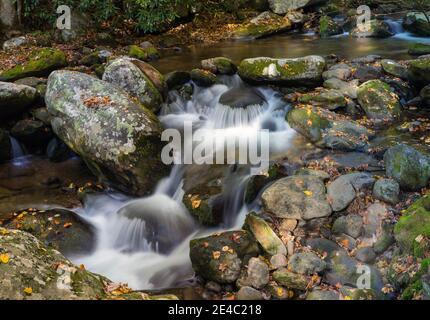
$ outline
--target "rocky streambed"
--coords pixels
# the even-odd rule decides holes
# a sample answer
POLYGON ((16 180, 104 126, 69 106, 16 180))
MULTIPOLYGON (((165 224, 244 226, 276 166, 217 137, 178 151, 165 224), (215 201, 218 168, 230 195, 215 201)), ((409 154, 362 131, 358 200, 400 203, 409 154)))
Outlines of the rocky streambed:
POLYGON ((162 74, 151 65, 136 58, 95 51, 73 65, 60 49, 39 49, 23 63, 0 73, 0 112, 2 124, 0 131, 0 285, 0 299, 133 299, 188 298, 188 291, 163 291, 164 295, 146 293, 171 288, 193 288, 193 293, 204 299, 304 299, 314 300, 387 299, 429 299, 430 211, 428 189, 430 174, 430 118, 430 57, 425 55, 407 60, 391 60, 375 54, 346 60, 336 55, 270 58, 250 57, 236 63, 225 56, 203 60, 199 68, 162 74), (160 160, 162 131, 167 128, 180 128, 188 120, 194 128, 219 129, 229 139, 252 135, 263 130, 270 131, 270 166, 267 172, 251 176, 247 165, 166 165, 160 160))

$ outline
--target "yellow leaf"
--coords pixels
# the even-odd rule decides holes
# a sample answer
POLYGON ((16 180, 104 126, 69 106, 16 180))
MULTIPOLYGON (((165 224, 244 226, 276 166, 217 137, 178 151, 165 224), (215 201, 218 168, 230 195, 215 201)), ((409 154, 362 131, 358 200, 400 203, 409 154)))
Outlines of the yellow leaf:
POLYGON ((23 288, 25 289, 23 290, 25 294, 30 295, 31 295, 33 291, 31 287, 25 287, 27 288, 23 288))
POLYGON ((306 190, 302 192, 304 193, 304 194, 309 197, 313 195, 313 192, 308 190, 306 190))
POLYGON ((349 296, 345 296, 344 295, 343 300, 351 300, 353 299, 349 296))
POLYGON ((72 225, 72 223, 68 222, 70 223, 66 223, 62 226, 65 228, 70 228, 72 225))
POLYGON ((221 254, 221 252, 219 251, 214 251, 213 254, 213 258, 216 260, 218 260, 221 254))
POLYGON ((8 255, 9 254, 0 254, 0 262, 4 264, 7 264, 8 263, 10 259, 8 255))

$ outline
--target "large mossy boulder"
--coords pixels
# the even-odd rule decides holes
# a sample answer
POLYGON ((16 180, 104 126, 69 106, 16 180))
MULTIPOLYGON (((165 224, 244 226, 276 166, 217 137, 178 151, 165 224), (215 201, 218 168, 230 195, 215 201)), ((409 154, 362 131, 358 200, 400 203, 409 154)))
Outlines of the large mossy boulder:
POLYGON ((424 14, 425 13, 419 12, 408 12, 404 18, 403 23, 403 27, 408 31, 415 34, 422 36, 430 36, 430 23, 424 14))
POLYGON ((395 237, 404 252, 419 257, 423 257, 430 252, 430 244, 429 240, 430 234, 430 196, 427 194, 410 206, 405 212, 395 226, 394 231, 395 237))
POLYGON ((391 177, 397 181, 403 189, 417 191, 426 186, 430 177, 430 160, 428 156, 405 144, 400 144, 387 150, 384 156, 384 161, 386 168, 386 173, 388 177, 391 177))
POLYGON ((21 300, 25 299, 34 300, 94 300, 107 298, 107 293, 104 288, 111 283, 108 279, 75 266, 56 250, 45 246, 31 234, 22 231, 0 228, 0 253, 2 257, 0 264, 0 299, 21 300))
POLYGON ((423 58, 419 59, 413 60, 409 62, 409 76, 411 81, 415 84, 421 87, 425 86, 429 84, 430 84, 430 58, 423 58))
POLYGON ((251 21, 240 26, 235 30, 233 32, 233 38, 239 40, 246 40, 263 38, 271 35, 279 33, 288 31, 292 29, 293 23, 286 17, 282 17, 276 14, 267 11, 262 13, 251 21))
POLYGON ((128 55, 131 57, 144 61, 149 61, 156 60, 160 58, 160 55, 158 51, 155 47, 151 46, 145 47, 143 48, 136 45, 130 45, 128 55))
POLYGON ((40 77, 47 76, 53 71, 67 66, 67 59, 65 53, 60 50, 51 48, 44 48, 38 50, 31 54, 27 61, 12 68, 4 71, 0 75, 0 81, 14 81, 22 78, 29 77, 40 77))
POLYGON ((244 228, 250 231, 257 241, 261 246, 265 252, 272 256, 279 254, 287 255, 287 250, 284 244, 281 240, 276 234, 266 221, 259 217, 253 213, 249 213, 246 218, 244 228))
POLYGON ((417 55, 417 56, 430 54, 430 45, 422 43, 414 43, 410 45, 408 49, 408 53, 412 55, 417 55))
POLYGON ((4 224, 5 227, 12 229, 18 229, 32 234, 47 246, 56 249, 66 256, 90 253, 96 244, 96 240, 93 227, 86 222, 74 212, 63 209, 54 209, 45 211, 38 211, 34 210, 21 212, 15 217, 4 224))
POLYGON ((408 69, 405 65, 401 64, 400 63, 393 60, 388 59, 384 59, 382 60, 381 61, 381 67, 383 68, 384 72, 395 77, 397 77, 406 80, 408 79, 408 69))
POLYGON ((8 82, 0 82, 0 119, 2 120, 9 117, 18 116, 30 107, 37 101, 37 90, 29 86, 10 83, 8 82))
POLYGON ((330 110, 334 110, 339 108, 346 107, 348 102, 343 93, 340 90, 330 89, 328 90, 322 90, 314 92, 307 93, 302 95, 298 98, 298 102, 305 104, 309 104, 329 109, 330 110))
POLYGON ((306 56, 306 57, 291 59, 277 59, 265 57, 246 59, 241 62, 239 66, 239 75, 243 80, 252 84, 266 84, 285 85, 302 86, 300 85, 311 86, 322 83, 322 74, 326 66, 326 63, 324 58, 320 56, 306 56))
POLYGON ((262 193, 262 198, 263 206, 265 211, 277 217, 300 220, 310 220, 316 218, 321 218, 331 216, 332 209, 327 199, 326 189, 324 183, 320 178, 308 175, 298 175, 279 179, 262 193))
POLYGON ((286 119, 290 126, 312 142, 320 147, 346 151, 364 151, 367 149, 369 140, 373 137, 372 133, 366 128, 352 121, 342 120, 337 120, 336 114, 320 108, 305 107, 307 108, 297 108, 290 111, 287 115, 286 119))
POLYGON ((277 14, 285 14, 289 12, 290 11, 303 8, 325 3, 328 0, 269 0, 269 4, 271 11, 272 11, 277 14))
POLYGON ((115 86, 85 74, 69 71, 56 71, 49 76, 46 98, 47 106, 52 118, 51 124, 54 131, 71 149, 85 160, 91 170, 101 179, 126 192, 138 195, 145 195, 151 192, 158 181, 167 174, 167 169, 162 163, 160 157, 162 147, 161 138, 161 126, 155 115, 143 105, 130 99, 128 95, 115 86))
POLYGON ((220 283, 233 283, 239 278, 242 266, 252 257, 258 256, 259 250, 257 244, 250 234, 246 231, 241 230, 239 231, 231 231, 213 235, 203 238, 192 240, 190 243, 190 256, 193 268, 197 274, 208 280, 220 283))
MULTIPOLYGON (((127 58, 119 58, 114 60, 108 64, 103 75, 103 80, 108 82, 114 85, 128 93, 132 96, 137 98, 141 103, 149 108, 154 112, 157 112, 160 108, 163 101, 163 96, 148 76, 131 60, 127 58)), ((142 60, 140 64, 145 64, 142 60)))
POLYGON ((341 26, 332 18, 328 16, 322 16, 320 19, 319 24, 320 22, 319 29, 319 33, 322 38, 325 38, 343 33, 343 30, 341 26))
POLYGON ((399 98, 392 88, 385 82, 378 80, 370 80, 361 85, 358 90, 358 102, 365 112, 368 118, 376 122, 392 122, 401 115, 401 106, 399 100, 399 98))

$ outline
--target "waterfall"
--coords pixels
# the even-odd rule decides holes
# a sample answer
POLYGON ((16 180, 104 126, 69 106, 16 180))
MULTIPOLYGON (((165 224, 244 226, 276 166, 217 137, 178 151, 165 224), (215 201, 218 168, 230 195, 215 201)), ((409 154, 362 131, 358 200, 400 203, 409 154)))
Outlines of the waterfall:
MULTIPOLYGON (((224 221, 216 228, 207 228, 197 224, 182 203, 184 178, 187 165, 174 165, 169 176, 159 181, 153 195, 139 199, 132 199, 116 194, 91 195, 86 198, 84 208, 76 211, 93 225, 97 231, 98 239, 96 251, 89 255, 71 258, 74 262, 84 264, 89 270, 103 274, 115 281, 125 282, 137 289, 158 289, 179 286, 193 279, 193 272, 189 258, 189 241, 194 238, 206 236, 213 233, 241 227, 248 209, 244 201, 244 194, 250 174, 248 165, 226 165, 226 175, 223 180, 223 213, 224 221)), ((268 88, 249 89, 237 75, 232 77, 220 77, 222 83, 205 89, 194 85, 194 93, 191 100, 186 100, 176 91, 171 91, 168 96, 168 102, 162 106, 159 118, 165 128, 183 129, 184 121, 192 122, 192 129, 205 128, 210 134, 219 136, 225 141, 242 137, 252 137, 262 130, 268 130, 270 134, 270 149, 275 153, 289 149, 289 142, 295 134, 285 121, 285 115, 289 107, 278 93, 268 88), (249 92, 254 99, 260 99, 261 104, 250 104, 246 107, 232 107, 220 102, 221 96, 235 89, 239 94, 241 101, 251 101, 243 92, 249 92)))
POLYGON ((27 156, 24 147, 20 144, 18 140, 11 136, 10 137, 11 150, 12 158, 12 164, 16 166, 24 166, 29 164, 30 162, 29 157, 31 156, 27 156))

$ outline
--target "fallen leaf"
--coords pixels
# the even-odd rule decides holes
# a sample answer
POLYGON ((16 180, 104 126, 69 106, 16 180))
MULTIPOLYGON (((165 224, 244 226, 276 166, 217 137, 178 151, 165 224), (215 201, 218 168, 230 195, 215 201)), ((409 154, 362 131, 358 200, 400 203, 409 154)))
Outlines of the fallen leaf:
POLYGON ((72 225, 72 223, 68 222, 70 223, 66 223, 62 226, 65 228, 70 228, 72 225))
POLYGON ((304 193, 304 194, 309 197, 313 195, 313 192, 308 190, 306 190, 302 192, 304 193))
POLYGON ((219 251, 215 251, 211 254, 213 254, 213 258, 216 260, 218 260, 220 258, 221 252, 219 251))
POLYGON ((25 294, 30 295, 34 292, 33 291, 31 287, 25 287, 27 288, 23 288, 25 289, 23 290, 25 294))
POLYGON ((8 263, 10 259, 8 255, 9 254, 0 254, 0 262, 4 264, 7 264, 8 263))

